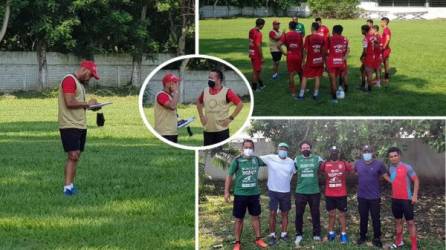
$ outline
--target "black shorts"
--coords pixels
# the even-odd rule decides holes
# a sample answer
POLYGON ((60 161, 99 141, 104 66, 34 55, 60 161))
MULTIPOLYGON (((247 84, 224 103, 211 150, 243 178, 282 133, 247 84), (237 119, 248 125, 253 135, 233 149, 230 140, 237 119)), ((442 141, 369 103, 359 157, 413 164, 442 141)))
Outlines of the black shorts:
POLYGON ((268 191, 269 199, 270 197, 269 204, 269 209, 275 211, 276 211, 279 207, 282 212, 288 212, 291 208, 291 192, 285 193, 282 192, 268 191))
POLYGON ((84 151, 84 146, 85 148, 87 130, 85 129, 69 128, 60 129, 61 140, 63 145, 63 147, 65 152, 74 151, 84 151))
POLYGON ((230 137, 229 130, 230 129, 227 129, 222 131, 216 132, 209 132, 203 131, 204 141, 204 146, 212 145, 216 144, 225 140, 230 137))
POLYGON ((398 219, 402 219, 403 214, 406 220, 406 221, 415 219, 414 218, 414 207, 411 201, 412 200, 392 199, 392 212, 395 218, 398 219))
POLYGON ((247 208, 249 213, 252 216, 259 216, 261 212, 260 197, 260 195, 242 196, 236 195, 234 196, 233 209, 233 215, 235 218, 242 219, 244 218, 246 211, 247 208))
POLYGON ((330 197, 326 196, 325 198, 326 206, 326 210, 329 211, 336 209, 342 212, 347 212, 347 198, 346 196, 338 197, 330 197))
POLYGON ((178 135, 162 135, 162 137, 172 142, 177 143, 178 141, 178 135))
POLYGON ((282 53, 283 52, 277 51, 273 52, 271 52, 272 59, 274 62, 278 62, 281 61, 282 53))

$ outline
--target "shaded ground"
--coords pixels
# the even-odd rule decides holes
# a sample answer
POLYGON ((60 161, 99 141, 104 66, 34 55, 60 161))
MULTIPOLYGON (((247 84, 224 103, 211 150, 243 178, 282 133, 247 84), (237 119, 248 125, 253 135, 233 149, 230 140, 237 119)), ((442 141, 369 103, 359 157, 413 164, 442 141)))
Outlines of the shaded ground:
MULTIPOLYGON (((200 217, 199 229, 200 249, 231 249, 234 240, 233 231, 232 203, 225 203, 223 198, 224 182, 212 182, 207 180, 205 186, 205 198, 200 201, 199 211, 200 217)), ((419 197, 419 203, 415 208, 415 217, 419 239, 419 249, 445 249, 445 195, 444 182, 437 185, 426 185, 422 184, 419 197)), ((308 206, 304 215, 304 240, 303 249, 366 249, 371 247, 370 241, 366 246, 360 248, 354 243, 358 237, 359 231, 359 215, 357 211, 356 184, 350 183, 348 202, 348 232, 350 239, 350 243, 344 247, 337 242, 330 242, 316 243, 312 242, 311 219, 308 206)), ((394 226, 393 217, 391 212, 390 187, 386 186, 383 190, 381 205, 382 237, 383 244, 389 244, 393 242, 394 226)), ((268 236, 268 201, 266 183, 261 183, 262 191, 261 199, 262 213, 261 218, 262 236, 268 236)), ((242 249, 256 249, 254 242, 254 236, 250 222, 250 217, 248 214, 245 219, 245 225, 242 237, 242 249)), ((324 196, 322 194, 320 203, 322 236, 327 235, 326 226, 328 222, 328 218, 325 208, 324 196)), ((294 221, 295 215, 294 195, 292 201, 292 210, 290 211, 288 232, 291 237, 295 235, 294 221)), ((287 243, 282 242, 270 249, 293 249, 295 244, 291 241, 287 243)), ((406 226, 404 236, 406 247, 402 249, 409 249, 410 241, 406 226)), ((373 230, 369 221, 369 239, 373 236, 373 230)), ((280 219, 278 219, 277 232, 279 232, 280 219)), ((421 180, 421 183, 429 183, 428 180, 421 180)))

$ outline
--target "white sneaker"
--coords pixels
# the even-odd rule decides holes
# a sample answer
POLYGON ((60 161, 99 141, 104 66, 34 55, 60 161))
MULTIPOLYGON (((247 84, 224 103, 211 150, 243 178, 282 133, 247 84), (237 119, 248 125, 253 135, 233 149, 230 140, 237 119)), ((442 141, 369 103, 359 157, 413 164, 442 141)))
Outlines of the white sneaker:
POLYGON ((321 237, 319 236, 314 236, 313 239, 315 241, 321 241, 321 237))
POLYGON ((302 241, 303 237, 301 236, 296 236, 295 242, 295 246, 298 247, 300 246, 300 242, 302 241))

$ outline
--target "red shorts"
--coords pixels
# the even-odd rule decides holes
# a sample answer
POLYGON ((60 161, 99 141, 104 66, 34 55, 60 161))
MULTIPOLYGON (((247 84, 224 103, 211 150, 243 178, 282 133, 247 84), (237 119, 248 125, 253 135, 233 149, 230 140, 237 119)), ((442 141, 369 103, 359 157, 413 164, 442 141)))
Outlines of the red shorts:
POLYGON ((251 57, 251 62, 253 71, 257 71, 257 72, 261 71, 262 67, 262 59, 258 57, 251 57))
POLYGON ((320 77, 322 76, 324 70, 324 66, 323 65, 315 67, 308 66, 307 63, 304 67, 303 72, 303 77, 309 78, 320 77))
POLYGON ((289 73, 294 72, 302 73, 302 62, 301 57, 297 56, 292 56, 288 55, 287 58, 287 65, 288 71, 289 73))
POLYGON ((388 59, 391 53, 391 49, 389 48, 385 49, 384 49, 382 53, 383 60, 384 60, 388 59))
POLYGON ((338 66, 334 67, 330 66, 327 66, 327 69, 330 74, 334 74, 337 77, 342 76, 346 76, 348 71, 348 66, 346 65, 342 66, 338 66))

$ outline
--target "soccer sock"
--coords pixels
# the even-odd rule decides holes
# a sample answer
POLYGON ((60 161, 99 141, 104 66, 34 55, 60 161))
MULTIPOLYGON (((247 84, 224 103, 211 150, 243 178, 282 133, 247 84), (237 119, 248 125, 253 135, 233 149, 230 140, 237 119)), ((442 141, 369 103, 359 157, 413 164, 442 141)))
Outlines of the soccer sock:
POLYGON ((329 231, 329 234, 334 234, 336 232, 332 231, 329 231))
POLYGON ((333 100, 337 99, 336 93, 332 93, 332 98, 333 100))
POLYGON ((261 239, 261 237, 256 237, 256 241, 261 239))
POLYGON ((341 235, 346 235, 346 232, 341 232, 341 235))
POLYGON ((287 232, 281 232, 281 237, 285 237, 287 234, 287 232))
POLYGON ((271 233, 270 232, 270 236, 275 238, 276 237, 275 232, 271 233))
POLYGON ((341 77, 339 77, 339 86, 342 86, 344 89, 343 82, 343 78, 341 77))
POLYGON ((252 82, 252 89, 255 91, 257 88, 257 83, 256 82, 252 82))
POLYGON ((413 250, 417 249, 417 241, 416 236, 412 236, 410 237, 411 239, 411 246, 412 244, 411 249, 413 250))
POLYGON ((344 85, 344 92, 347 93, 348 89, 348 85, 344 85))
POLYGON ((301 89, 299 93, 299 97, 303 97, 305 92, 305 90, 301 89))
POLYGON ((257 81, 259 82, 259 86, 264 86, 263 81, 261 80, 257 81))
POLYGON ((402 240, 402 231, 401 233, 397 233, 396 236, 396 243, 397 245, 401 244, 402 240))
POLYGON ((389 73, 385 73, 384 76, 385 79, 389 79, 389 73))
POLYGON ((235 244, 240 244, 242 242, 238 241, 235 241, 235 244))
POLYGON ((319 92, 319 90, 315 90, 313 95, 316 96, 318 96, 319 92))

